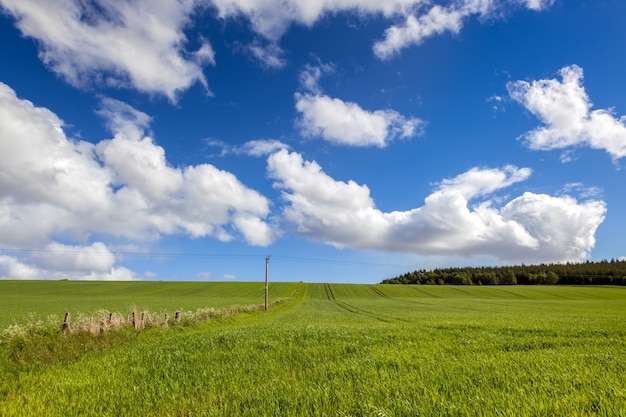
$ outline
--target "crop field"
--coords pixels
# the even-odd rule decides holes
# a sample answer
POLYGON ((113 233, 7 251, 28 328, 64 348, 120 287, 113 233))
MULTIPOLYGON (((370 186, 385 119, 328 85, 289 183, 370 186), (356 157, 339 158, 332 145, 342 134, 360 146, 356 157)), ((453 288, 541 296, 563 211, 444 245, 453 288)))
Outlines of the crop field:
MULTIPOLYGON (((82 314, 92 314, 101 310, 123 313, 135 308, 139 311, 166 312, 172 314, 176 311, 191 311, 206 307, 219 308, 259 304, 264 304, 264 283, 194 282, 167 282, 135 281, 124 282, 80 281, 0 281, 0 330, 12 324, 23 324, 30 321, 39 320, 46 321, 51 316, 61 323, 65 312, 69 312, 73 315, 82 314)), ((270 283, 270 302, 280 298, 288 297, 295 290, 297 283, 270 283)))
MULTIPOLYGON (((256 311, 180 327, 118 330, 99 335, 46 335, 49 345, 58 338, 67 347, 92 343, 94 348, 73 356, 21 356, 28 348, 28 335, 17 341, 4 338, 0 364, 0 416, 38 415, 132 416, 626 416, 626 287, 482 287, 303 284, 294 299, 264 311, 256 311)), ((297 286, 285 284, 286 297, 297 286)), ((45 345, 30 351, 44 354, 45 345)))

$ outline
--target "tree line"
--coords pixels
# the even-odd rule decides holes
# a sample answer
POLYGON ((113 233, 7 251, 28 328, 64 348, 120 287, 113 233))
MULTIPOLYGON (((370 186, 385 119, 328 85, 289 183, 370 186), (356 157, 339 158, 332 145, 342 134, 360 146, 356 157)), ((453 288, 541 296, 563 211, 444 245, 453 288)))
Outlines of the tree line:
POLYGON ((554 264, 524 265, 488 267, 469 267, 439 268, 431 270, 420 269, 390 278, 385 279, 380 283, 387 284, 414 284, 437 285, 585 285, 626 285, 626 260, 619 260, 611 259, 594 262, 554 264))

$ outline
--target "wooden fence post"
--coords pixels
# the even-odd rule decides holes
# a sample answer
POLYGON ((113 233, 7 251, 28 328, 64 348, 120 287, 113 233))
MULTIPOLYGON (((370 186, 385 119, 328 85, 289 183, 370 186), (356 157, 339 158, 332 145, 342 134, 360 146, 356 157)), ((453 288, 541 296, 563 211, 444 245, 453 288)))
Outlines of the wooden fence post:
POLYGON ((71 328, 70 319, 70 313, 68 312, 65 313, 64 321, 62 327, 62 331, 64 335, 66 335, 72 332, 71 328))

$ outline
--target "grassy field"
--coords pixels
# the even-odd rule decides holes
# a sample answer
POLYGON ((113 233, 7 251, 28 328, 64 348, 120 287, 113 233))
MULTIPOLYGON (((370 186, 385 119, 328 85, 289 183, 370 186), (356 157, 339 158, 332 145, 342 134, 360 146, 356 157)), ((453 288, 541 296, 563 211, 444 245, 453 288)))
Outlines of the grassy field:
MULTIPOLYGON (((101 310, 123 313, 130 312, 134 306, 138 311, 167 312, 172 314, 176 311, 191 311, 206 307, 221 308, 235 306, 244 306, 264 303, 264 283, 256 282, 237 283, 221 282, 158 282, 140 281, 120 282, 56 281, 8 281, 0 280, 0 330, 12 324, 22 324, 36 320, 47 321, 49 316, 54 316, 61 323, 65 312, 69 312, 73 315, 94 313, 101 310)), ((297 283, 270 283, 270 302, 280 298, 287 297, 296 289, 297 283)))
MULTIPOLYGON (((253 312, 180 328, 118 331, 132 336, 66 360, 19 362, 14 345, 4 347, 0 365, 0 415, 179 416, 626 416, 626 289, 590 287, 464 287, 304 284, 295 299, 266 311, 253 312)), ((99 338, 118 337, 112 332, 97 336, 73 335, 63 339, 80 343, 99 338)))

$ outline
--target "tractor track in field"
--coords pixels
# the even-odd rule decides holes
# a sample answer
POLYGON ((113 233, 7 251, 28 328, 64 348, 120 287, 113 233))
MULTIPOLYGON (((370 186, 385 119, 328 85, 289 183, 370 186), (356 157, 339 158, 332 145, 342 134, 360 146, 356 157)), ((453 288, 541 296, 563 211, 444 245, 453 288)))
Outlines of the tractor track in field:
POLYGON ((370 289, 376 294, 381 297, 385 298, 389 298, 389 295, 383 292, 375 286, 373 285, 369 285, 368 288, 370 289))
MULTIPOLYGON (((330 284, 326 283, 324 286, 328 300, 337 306, 353 314, 370 318, 379 321, 387 323, 394 322, 410 322, 410 320, 400 318, 375 312, 355 306, 355 305, 342 301, 337 300, 330 284)), ((377 295, 383 297, 389 297, 377 289, 372 288, 377 295)))
POLYGON ((333 292, 331 287, 330 284, 327 283, 323 285, 328 299, 330 301, 336 301, 336 299, 333 292))

